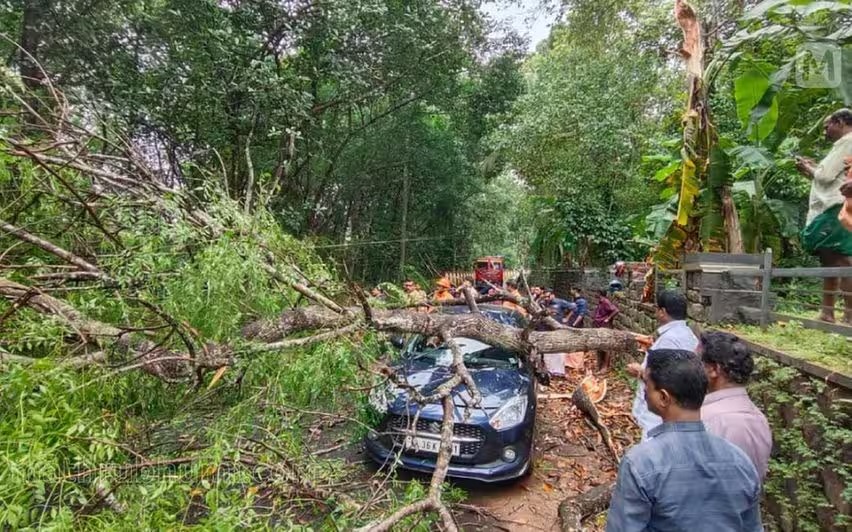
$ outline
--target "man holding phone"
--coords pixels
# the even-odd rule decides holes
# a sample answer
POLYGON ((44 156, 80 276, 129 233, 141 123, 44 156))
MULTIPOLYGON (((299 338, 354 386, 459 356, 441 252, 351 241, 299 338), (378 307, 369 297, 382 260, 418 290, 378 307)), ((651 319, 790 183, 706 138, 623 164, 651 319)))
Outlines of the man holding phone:
MULTIPOLYGON (((852 155, 852 109, 840 109, 825 119, 824 128, 826 138, 834 143, 832 149, 819 164, 808 158, 796 157, 796 167, 801 173, 812 180, 808 214, 805 228, 802 234, 802 243, 805 250, 818 256, 823 267, 841 267, 852 266, 852 233, 845 229, 838 219, 844 200, 848 187, 844 187, 846 169, 845 158, 852 155)), ((825 278, 824 283, 822 309, 820 319, 827 322, 834 322, 835 294, 839 287, 844 293, 844 322, 852 325, 852 277, 840 278, 825 278)))

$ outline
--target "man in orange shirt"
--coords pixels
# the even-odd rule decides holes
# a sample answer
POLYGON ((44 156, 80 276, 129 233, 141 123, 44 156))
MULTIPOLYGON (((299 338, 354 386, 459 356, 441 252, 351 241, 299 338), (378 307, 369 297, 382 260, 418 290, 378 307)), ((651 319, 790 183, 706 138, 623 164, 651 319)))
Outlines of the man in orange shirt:
MULTIPOLYGON (((523 299, 521 294, 518 289, 517 283, 513 281, 507 281, 506 286, 507 287, 506 292, 510 295, 517 298, 519 301, 523 299)), ((510 301, 503 301, 502 306, 516 311, 523 315, 526 315, 526 310, 522 306, 510 301)))
POLYGON ((436 282, 436 289, 433 295, 433 300, 438 302, 443 301, 451 300, 455 299, 451 293, 452 285, 449 279, 445 277, 440 277, 436 282))

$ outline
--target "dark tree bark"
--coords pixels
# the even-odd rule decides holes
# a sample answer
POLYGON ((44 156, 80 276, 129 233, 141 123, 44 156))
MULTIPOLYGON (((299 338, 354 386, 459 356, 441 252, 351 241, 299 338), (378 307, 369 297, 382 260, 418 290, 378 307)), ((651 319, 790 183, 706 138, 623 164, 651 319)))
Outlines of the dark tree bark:
POLYGON ((19 44, 21 48, 18 53, 18 61, 22 79, 25 86, 31 90, 37 89, 42 85, 43 75, 38 65, 39 57, 39 48, 42 42, 41 22, 50 4, 50 0, 25 0, 22 21, 20 40, 19 44))
POLYGON ((583 530, 581 523, 583 519, 601 512, 608 507, 614 488, 614 483, 610 483, 595 487, 576 496, 566 499, 559 505, 558 512, 561 522, 561 530, 564 532, 578 532, 583 530))

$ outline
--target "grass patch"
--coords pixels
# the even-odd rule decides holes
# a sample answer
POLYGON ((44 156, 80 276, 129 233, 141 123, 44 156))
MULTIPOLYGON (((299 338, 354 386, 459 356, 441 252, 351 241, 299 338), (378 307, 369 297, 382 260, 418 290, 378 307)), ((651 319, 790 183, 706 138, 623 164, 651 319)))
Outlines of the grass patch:
POLYGON ((729 329, 746 339, 786 353, 823 367, 827 369, 848 375, 852 375, 852 343, 844 336, 806 328, 797 322, 772 324, 765 332, 758 326, 737 325, 729 329))

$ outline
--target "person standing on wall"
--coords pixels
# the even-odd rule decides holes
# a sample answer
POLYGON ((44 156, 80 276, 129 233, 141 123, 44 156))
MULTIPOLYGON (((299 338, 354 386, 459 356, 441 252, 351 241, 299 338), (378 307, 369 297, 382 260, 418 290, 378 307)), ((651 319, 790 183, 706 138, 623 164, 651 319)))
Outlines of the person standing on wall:
MULTIPOLYGON (((845 158, 852 155, 852 109, 841 109, 829 116, 824 123, 825 137, 833 143, 833 147, 819 164, 808 158, 796 157, 796 168, 804 175, 812 180, 806 226, 801 235, 804 250, 818 256, 823 267, 852 267, 852 233, 842 226, 838 218, 845 198, 841 190, 845 182, 845 158)), ((824 281, 822 308, 819 320, 834 323, 835 294, 839 286, 844 294, 844 323, 852 325, 852 276, 841 279, 828 277, 824 281)))

